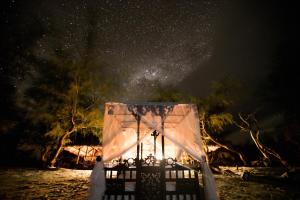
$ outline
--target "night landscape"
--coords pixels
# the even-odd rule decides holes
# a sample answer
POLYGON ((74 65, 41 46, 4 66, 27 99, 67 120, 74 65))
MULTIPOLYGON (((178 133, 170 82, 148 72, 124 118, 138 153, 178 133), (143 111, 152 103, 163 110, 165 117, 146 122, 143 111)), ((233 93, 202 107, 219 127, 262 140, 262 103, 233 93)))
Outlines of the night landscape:
POLYGON ((296 7, 292 2, 275 1, 201 0, 143 0, 139 1, 113 0, 2 0, 0 10, 1 17, 0 80, 1 93, 0 132, 0 199, 88 199, 90 183, 90 176, 97 156, 103 156, 106 176, 106 194, 104 199, 166 200, 171 199, 219 199, 223 200, 241 199, 260 200, 300 199, 300 117, 298 72, 297 67, 298 39, 296 7), (217 197, 207 196, 210 191, 208 185, 215 189, 217 197))

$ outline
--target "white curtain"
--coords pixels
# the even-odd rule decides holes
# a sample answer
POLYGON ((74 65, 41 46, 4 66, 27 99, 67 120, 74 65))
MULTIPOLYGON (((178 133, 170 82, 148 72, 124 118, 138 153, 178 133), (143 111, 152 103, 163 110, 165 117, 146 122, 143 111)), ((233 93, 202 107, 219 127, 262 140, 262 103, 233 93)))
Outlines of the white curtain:
POLYGON ((92 171, 90 178, 90 186, 89 191, 88 200, 101 200, 103 196, 106 189, 105 176, 105 175, 103 163, 102 161, 100 162, 96 162, 96 163, 92 171))

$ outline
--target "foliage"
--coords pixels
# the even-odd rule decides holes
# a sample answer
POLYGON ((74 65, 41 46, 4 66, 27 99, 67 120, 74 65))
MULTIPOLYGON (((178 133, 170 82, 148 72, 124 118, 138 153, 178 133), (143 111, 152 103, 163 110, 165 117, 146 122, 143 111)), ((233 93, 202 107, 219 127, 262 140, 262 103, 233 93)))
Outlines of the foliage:
POLYGON ((21 92, 17 93, 18 105, 26 111, 25 119, 33 126, 36 132, 32 136, 41 139, 37 140, 26 139, 23 143, 37 141, 43 146, 52 145, 52 150, 59 147, 59 142, 64 135, 68 133, 67 137, 63 137, 62 145, 70 143, 69 138, 71 134, 84 134, 82 135, 92 134, 98 137, 100 142, 102 126, 103 126, 103 114, 99 106, 103 104, 108 97, 113 84, 111 80, 104 76, 103 66, 99 65, 89 64, 84 59, 76 61, 66 58, 61 59, 59 54, 53 59, 49 60, 32 57, 30 60, 32 68, 27 78, 31 82, 25 81, 21 92))
POLYGON ((213 92, 205 98, 201 98, 193 96, 189 96, 185 95, 181 92, 175 88, 171 86, 163 87, 161 86, 156 89, 156 92, 152 99, 155 101, 170 102, 186 102, 196 104, 199 110, 199 113, 205 113, 206 117, 206 124, 208 128, 212 131, 217 132, 223 131, 226 126, 233 124, 233 117, 232 113, 228 111, 239 99, 241 92, 243 86, 242 86, 241 82, 227 77, 219 81, 213 82, 212 85, 213 92))
POLYGON ((181 102, 185 100, 184 97, 184 95, 179 91, 173 87, 171 86, 164 86, 158 85, 155 90, 153 95, 150 99, 152 100, 150 101, 165 102, 181 102))
POLYGON ((220 113, 218 114, 213 114, 209 116, 208 115, 207 123, 209 127, 213 130, 217 132, 218 131, 223 131, 225 126, 233 124, 233 118, 232 114, 228 113, 220 113))
POLYGON ((227 77, 217 82, 213 82, 212 87, 213 91, 202 103, 199 107, 203 107, 199 112, 205 113, 206 117, 206 122, 207 128, 211 131, 215 132, 219 132, 223 131, 226 126, 233 124, 233 114, 231 109, 236 103, 240 101, 240 99, 242 92, 243 86, 241 82, 228 77, 227 77))

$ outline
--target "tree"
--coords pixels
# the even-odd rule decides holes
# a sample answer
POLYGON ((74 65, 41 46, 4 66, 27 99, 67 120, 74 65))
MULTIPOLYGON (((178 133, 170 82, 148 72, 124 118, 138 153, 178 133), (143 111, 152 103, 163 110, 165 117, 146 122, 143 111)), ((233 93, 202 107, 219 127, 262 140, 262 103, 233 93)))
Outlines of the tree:
POLYGON ((207 144, 211 142, 218 146, 227 150, 239 156, 244 165, 248 165, 245 156, 240 152, 234 149, 228 145, 216 138, 216 134, 218 138, 221 132, 223 132, 225 128, 233 124, 234 122, 232 113, 227 110, 234 105, 238 99, 236 94, 239 94, 242 87, 241 83, 237 81, 230 78, 226 78, 218 82, 213 82, 213 93, 203 100, 197 102, 199 110, 199 115, 201 134, 204 145, 207 152, 208 152, 207 144))
POLYGON ((103 120, 103 115, 99 108, 104 102, 110 87, 110 82, 101 77, 101 70, 99 66, 95 67, 80 64, 65 63, 61 65, 44 64, 39 66, 31 80, 31 86, 25 92, 25 97, 22 102, 27 108, 27 113, 26 117, 33 123, 36 128, 41 127, 40 129, 44 132, 42 137, 50 142, 46 142, 45 150, 42 157, 44 161, 49 149, 49 145, 53 147, 53 141, 57 141, 56 148, 51 159, 50 164, 55 165, 56 160, 71 134, 75 133, 88 134, 94 134, 100 137, 103 120))
POLYGON ((207 146, 209 142, 213 142, 214 144, 231 152, 238 155, 240 159, 243 163, 244 165, 248 165, 245 157, 242 153, 223 143, 217 139, 212 136, 212 134, 211 134, 206 131, 205 124, 209 124, 210 127, 215 129, 215 131, 217 127, 218 131, 223 130, 223 127, 229 125, 233 124, 233 119, 231 114, 227 113, 223 113, 218 115, 214 114, 214 115, 208 117, 208 119, 205 119, 205 112, 200 113, 200 127, 202 139, 203 140, 206 152, 208 152, 208 148, 207 146))
POLYGON ((155 88, 155 90, 150 98, 151 101, 164 102, 181 102, 188 101, 190 97, 186 96, 185 96, 173 86, 170 85, 164 86, 161 85, 156 83, 155 88))
POLYGON ((286 161, 274 150, 270 148, 265 146, 260 139, 261 128, 260 127, 256 118, 254 114, 250 114, 245 116, 242 116, 243 115, 239 114, 240 123, 235 123, 241 130, 243 132, 250 134, 251 138, 255 144, 255 145, 261 154, 262 154, 264 161, 270 162, 270 156, 272 156, 278 160, 283 166, 287 167, 288 165, 287 161, 286 161))

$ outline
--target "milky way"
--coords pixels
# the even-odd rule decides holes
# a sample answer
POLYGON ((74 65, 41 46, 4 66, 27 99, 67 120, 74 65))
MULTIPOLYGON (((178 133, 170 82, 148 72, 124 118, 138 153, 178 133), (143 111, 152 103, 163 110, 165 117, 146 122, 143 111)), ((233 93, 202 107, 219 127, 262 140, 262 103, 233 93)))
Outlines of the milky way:
POLYGON ((89 53, 96 63, 109 63, 112 69, 118 72, 125 71, 127 75, 119 82, 127 91, 127 98, 139 98, 139 96, 146 96, 151 91, 154 84, 167 85, 178 85, 189 74, 199 67, 203 62, 211 57, 213 47, 211 43, 214 32, 213 21, 215 15, 218 10, 219 4, 213 1, 108 1, 48 1, 37 6, 36 14, 46 30, 33 48, 34 54, 42 59, 55 60, 55 50, 61 49, 74 59, 77 63, 85 53, 85 46, 88 35, 92 35, 92 48, 89 53), (130 91, 141 91, 132 93, 130 91))
MULTIPOLYGON (((276 38, 279 30, 277 23, 282 23, 275 18, 276 10, 270 11, 270 4, 264 4, 234 1, 210 0, 204 1, 193 0, 177 1, 165 1, 155 0, 147 1, 77 0, 62 0, 40 1, 19 4, 11 0, 8 7, 20 7, 14 14, 23 30, 35 23, 43 28, 43 34, 37 38, 29 50, 35 57, 53 62, 59 62, 57 58, 57 52, 63 51, 65 57, 71 58, 73 62, 81 63, 83 58, 100 67, 107 64, 110 75, 115 73, 124 94, 120 94, 119 99, 146 99, 157 85, 163 86, 173 86, 192 94, 201 95, 206 94, 211 82, 228 75, 256 82, 266 73, 263 69, 272 62, 271 57, 278 42, 276 38)), ((11 23, 9 17, 5 21, 8 25, 11 23)), ((20 85, 25 85, 16 77, 20 85)))

